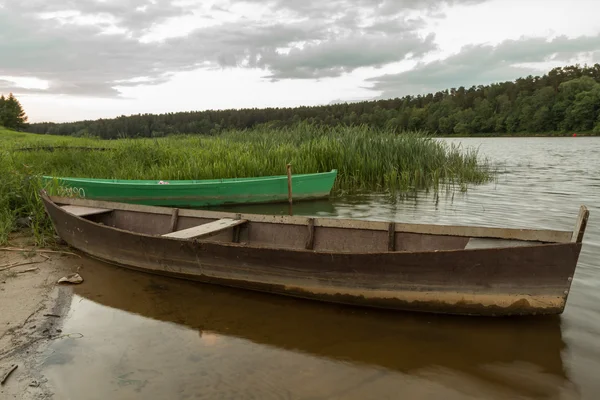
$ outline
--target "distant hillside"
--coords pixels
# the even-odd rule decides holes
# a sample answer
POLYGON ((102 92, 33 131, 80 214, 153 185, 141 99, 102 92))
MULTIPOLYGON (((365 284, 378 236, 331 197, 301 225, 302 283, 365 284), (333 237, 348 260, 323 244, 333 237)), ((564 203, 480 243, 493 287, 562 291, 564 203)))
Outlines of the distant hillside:
POLYGON ((302 121, 332 126, 341 124, 350 125, 368 124, 372 126, 402 130, 422 130, 445 135, 463 135, 489 133, 550 132, 600 132, 600 64, 581 67, 577 65, 553 69, 543 76, 529 76, 512 81, 487 85, 454 88, 430 94, 383 100, 309 107, 251 109, 171 113, 163 114, 143 114, 106 119, 68 123, 37 123, 29 125, 27 130, 34 133, 79 136, 96 136, 101 138, 134 137, 157 137, 177 133, 204 134, 217 134, 226 129, 238 129, 251 128, 259 124, 271 124, 275 126, 290 126, 302 121))

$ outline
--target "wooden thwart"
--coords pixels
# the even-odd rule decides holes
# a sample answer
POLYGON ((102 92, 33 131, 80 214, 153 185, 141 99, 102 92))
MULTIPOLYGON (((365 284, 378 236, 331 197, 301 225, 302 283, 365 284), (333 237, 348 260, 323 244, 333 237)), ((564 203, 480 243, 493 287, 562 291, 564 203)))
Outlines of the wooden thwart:
POLYGON ((194 238, 213 235, 226 229, 231 228, 245 223, 248 221, 243 219, 237 219, 224 218, 212 222, 192 227, 187 229, 176 231, 171 233, 163 234, 162 237, 185 239, 194 238))
POLYGON ((114 210, 111 209, 103 208, 88 207, 72 205, 67 205, 60 207, 70 213, 77 216, 82 217, 86 216, 106 213, 114 210))

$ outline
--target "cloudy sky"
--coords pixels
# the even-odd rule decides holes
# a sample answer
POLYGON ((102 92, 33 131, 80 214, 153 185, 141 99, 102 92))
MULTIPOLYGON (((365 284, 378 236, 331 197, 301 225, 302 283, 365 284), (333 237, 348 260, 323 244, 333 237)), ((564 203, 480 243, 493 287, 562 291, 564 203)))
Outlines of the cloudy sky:
POLYGON ((392 97, 515 79, 530 74, 541 74, 556 66, 600 62, 600 0, 244 0, 0 0, 0 93, 14 92, 25 108, 31 122, 81 120, 149 112, 154 113, 211 109, 308 105, 392 97))

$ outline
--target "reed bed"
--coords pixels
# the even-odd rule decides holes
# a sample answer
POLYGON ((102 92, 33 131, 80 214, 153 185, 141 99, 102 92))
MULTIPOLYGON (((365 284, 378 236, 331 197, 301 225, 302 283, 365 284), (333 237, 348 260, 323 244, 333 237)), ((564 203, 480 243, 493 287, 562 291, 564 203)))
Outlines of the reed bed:
POLYGON ((125 139, 106 141, 92 139, 33 135, 0 130, 0 173, 3 178, 0 182, 0 243, 5 242, 18 221, 30 221, 38 244, 47 244, 51 228, 37 196, 40 175, 126 179, 204 179, 277 175, 285 174, 286 164, 291 162, 293 173, 310 173, 338 169, 338 178, 334 187, 333 196, 358 192, 413 192, 419 190, 439 190, 440 186, 465 190, 469 184, 480 184, 491 180, 494 176, 487 160, 481 159, 475 149, 464 149, 418 132, 403 132, 383 131, 364 126, 326 128, 303 124, 290 128, 258 128, 246 131, 229 131, 217 136, 182 135, 156 139, 125 139))

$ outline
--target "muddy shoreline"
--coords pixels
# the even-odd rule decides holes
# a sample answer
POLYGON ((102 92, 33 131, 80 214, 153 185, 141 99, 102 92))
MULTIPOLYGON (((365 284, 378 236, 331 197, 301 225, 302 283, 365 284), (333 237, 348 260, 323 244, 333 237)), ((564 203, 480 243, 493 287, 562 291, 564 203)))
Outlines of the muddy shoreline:
POLYGON ((40 354, 51 341, 61 339, 62 331, 61 327, 71 302, 72 288, 69 284, 57 284, 61 277, 77 272, 84 260, 78 256, 70 253, 72 249, 54 249, 49 252, 45 249, 33 248, 27 238, 20 237, 11 240, 11 246, 3 246, 0 252, 0 381, 16 364, 16 367, 0 387, 0 399, 48 399, 52 397, 52 391, 47 384, 47 380, 40 373, 42 358, 40 354), (23 251, 13 249, 28 249, 23 251))

